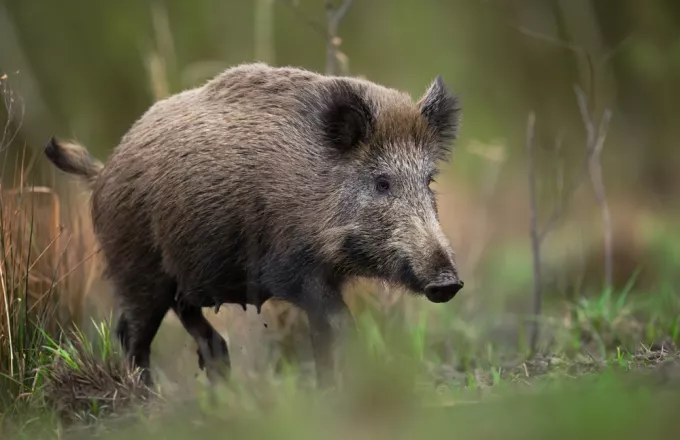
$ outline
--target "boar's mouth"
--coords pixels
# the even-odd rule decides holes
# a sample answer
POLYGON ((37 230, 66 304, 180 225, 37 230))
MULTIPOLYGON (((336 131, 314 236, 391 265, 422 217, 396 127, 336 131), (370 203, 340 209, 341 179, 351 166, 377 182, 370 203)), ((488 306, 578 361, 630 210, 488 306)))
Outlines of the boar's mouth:
POLYGON ((432 273, 425 276, 421 275, 415 270, 410 258, 403 254, 398 256, 396 262, 396 272, 388 265, 377 265, 373 256, 367 251, 363 244, 360 236, 354 235, 348 235, 344 240, 342 249, 345 257, 346 268, 355 275, 373 278, 381 278, 386 281, 405 287, 416 295, 425 295, 432 303, 444 303, 449 301, 462 289, 464 284, 457 276, 455 268, 443 252, 435 256, 431 265, 438 268, 430 271, 432 273))

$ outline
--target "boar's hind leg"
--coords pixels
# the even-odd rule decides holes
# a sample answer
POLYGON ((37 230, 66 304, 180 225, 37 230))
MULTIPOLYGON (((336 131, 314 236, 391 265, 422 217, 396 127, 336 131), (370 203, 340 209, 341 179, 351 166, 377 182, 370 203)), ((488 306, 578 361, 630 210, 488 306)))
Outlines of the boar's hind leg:
POLYGON ((118 319, 118 322, 116 328, 116 335, 121 344, 124 352, 127 353, 129 350, 129 324, 126 315, 122 312, 118 319))
POLYGON ((207 320, 204 316, 200 307, 182 303, 173 305, 173 309, 176 314, 185 328, 192 336, 198 344, 198 363, 201 370, 207 368, 206 374, 208 375, 209 380, 213 382, 219 379, 226 379, 230 368, 230 358, 226 342, 207 320))
MULTIPOLYGON (((141 377, 144 383, 151 387, 152 383, 150 371, 150 354, 151 344, 160 326, 165 315, 169 309, 174 295, 170 291, 175 292, 174 284, 171 290, 166 283, 144 292, 149 296, 137 296, 135 301, 129 301, 133 297, 123 296, 122 311, 117 327, 116 332, 125 353, 126 358, 131 368, 139 367, 142 371, 141 377), (145 301, 140 301, 141 298, 149 298, 145 301)), ((133 291, 124 291, 128 293, 133 291)))

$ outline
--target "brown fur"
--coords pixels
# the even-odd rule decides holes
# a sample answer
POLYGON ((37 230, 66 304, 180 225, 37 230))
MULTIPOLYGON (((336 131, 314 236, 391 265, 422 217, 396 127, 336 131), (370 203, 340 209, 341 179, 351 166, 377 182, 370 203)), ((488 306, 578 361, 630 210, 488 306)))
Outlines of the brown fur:
POLYGON ((461 286, 451 250, 439 227, 434 196, 427 181, 435 172, 438 161, 446 159, 458 126, 458 103, 438 78, 417 104, 404 93, 363 80, 324 76, 300 69, 270 67, 263 64, 246 64, 227 70, 204 85, 172 96, 153 105, 128 131, 103 168, 82 149, 53 140, 48 147, 48 156, 60 169, 90 178, 93 192, 92 217, 123 312, 118 333, 129 356, 138 366, 149 367, 149 346, 166 311, 172 308, 199 345, 199 362, 228 361, 227 345, 204 318, 199 308, 228 303, 260 305, 269 298, 282 298, 304 309, 308 315, 319 375, 327 367, 334 323, 347 322, 347 311, 339 292, 346 280, 355 276, 374 277, 400 284, 437 302, 449 300, 461 286))

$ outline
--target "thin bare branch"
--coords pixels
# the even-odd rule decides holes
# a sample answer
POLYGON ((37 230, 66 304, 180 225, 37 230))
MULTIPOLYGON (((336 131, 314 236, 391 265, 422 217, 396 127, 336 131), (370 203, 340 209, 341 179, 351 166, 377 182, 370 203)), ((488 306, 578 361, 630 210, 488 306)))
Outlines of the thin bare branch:
POLYGON ((542 300, 541 277, 541 257, 540 252, 541 244, 539 236, 538 225, 536 201, 536 183, 533 144, 535 131, 535 115, 532 111, 528 116, 526 136, 526 145, 528 165, 527 174, 528 178, 530 221, 530 233, 533 267, 533 317, 529 333, 530 343, 530 349, 533 354, 536 349, 539 336, 539 324, 537 318, 541 314, 542 300))
POLYGON ((539 234, 539 238, 540 242, 543 242, 545 238, 554 227, 563 215, 567 208, 572 196, 580 186, 584 180, 587 168, 588 157, 587 155, 583 162, 583 166, 579 166, 577 172, 562 191, 562 196, 546 221, 539 234))
POLYGON ((337 67, 339 55, 339 48, 341 41, 338 36, 338 28, 340 23, 352 5, 353 0, 344 0, 337 8, 332 0, 324 0, 327 19, 327 32, 328 38, 326 43, 327 49, 326 73, 330 75, 338 75, 338 69, 337 67))
POLYGON ((0 84, 2 87, 1 93, 3 97, 3 103, 7 113, 7 119, 3 131, 2 140, 0 140, 0 151, 9 147, 14 141, 21 131, 24 119, 25 108, 22 96, 16 97, 12 89, 9 85, 9 78, 7 74, 3 74, 0 78, 0 84), (15 109, 15 104, 19 105, 19 109, 15 109), (16 121, 16 125, 12 130, 12 126, 16 121))
POLYGON ((588 97, 594 102, 597 97, 595 93, 597 78, 603 67, 617 54, 634 38, 635 34, 630 34, 623 39, 615 46, 603 54, 597 55, 580 46, 543 33, 510 23, 509 22, 508 26, 526 36, 551 44, 555 46, 564 48, 573 52, 579 57, 581 57, 587 66, 588 97))
POLYGON ((633 38, 635 34, 631 34, 625 38, 617 45, 603 55, 599 62, 599 66, 605 65, 612 58, 622 50, 633 38))
POLYGON ((587 134, 586 146, 587 156, 587 168, 591 181, 594 194, 602 215, 604 240, 605 288, 611 288, 613 283, 613 236, 611 214, 606 196, 601 161, 601 153, 603 149, 612 115, 611 110, 605 109, 597 129, 595 118, 588 109, 586 94, 576 85, 575 91, 584 126, 587 134))
POLYGON ((288 6, 293 13, 302 21, 307 25, 321 37, 326 41, 330 38, 327 31, 322 23, 318 21, 313 19, 303 12, 296 2, 293 0, 283 0, 283 3, 288 6))
POLYGON ((511 25, 512 29, 513 28, 522 34, 529 37, 549 43, 553 45, 567 49, 577 53, 583 55, 585 54, 585 50, 579 46, 536 31, 531 30, 521 26, 517 26, 511 25))
POLYGON ((582 117, 582 121, 586 130, 587 139, 586 140, 587 151, 589 155, 592 154, 592 149, 594 148, 596 137, 596 132, 595 125, 592 119, 588 106, 588 101, 587 96, 583 89, 576 85, 574 88, 580 112, 582 117))
MULTIPOLYGON (((513 24, 510 24, 511 27, 520 33, 526 36, 551 44, 555 46, 564 48, 584 56, 588 54, 588 51, 580 46, 554 37, 543 33, 532 30, 522 26, 517 26, 513 24)), ((596 66, 600 67, 606 64, 610 59, 621 51, 633 38, 635 34, 630 34, 623 39, 613 48, 602 55, 597 61, 596 66)))
POLYGON ((601 161, 601 153, 603 149, 609 124, 611 117, 611 112, 608 108, 604 113, 602 119, 595 143, 593 146, 588 168, 596 200, 601 211, 604 237, 605 269, 605 288, 610 289, 613 283, 613 235, 611 214, 606 196, 601 161))
POLYGON ((593 148, 593 152, 598 155, 602 152, 607 135, 610 121, 612 116, 612 111, 609 109, 605 109, 600 124, 597 134, 597 139, 593 148))
POLYGON ((477 238, 472 241, 472 246, 466 253, 466 266, 473 278, 484 251, 489 241, 488 225, 492 200, 497 188, 502 168, 506 161, 504 148, 502 145, 492 149, 470 146, 468 150, 484 158, 488 165, 485 172, 484 185, 481 196, 482 200, 482 211, 479 215, 478 227, 479 233, 477 238))
POLYGON ((255 53, 255 58, 260 61, 272 64, 275 62, 274 33, 274 0, 256 0, 255 5, 254 39, 255 53))
MULTIPOLYGON (((57 272, 63 256, 65 253, 65 249, 62 253, 57 263, 57 267, 55 268, 55 272, 52 278, 51 283, 49 289, 45 290, 39 298, 37 302, 32 304, 31 308, 28 310, 31 312, 38 302, 42 301, 45 296, 51 295, 55 287, 67 278, 72 273, 78 269, 82 266, 88 261, 95 256, 101 251, 101 246, 95 250, 87 255, 78 263, 59 278, 56 278, 57 272)), ((71 238, 70 236, 67 244, 70 243, 71 238)))
POLYGON ((563 136, 562 132, 559 132, 556 138, 555 143, 554 150, 557 163, 556 177, 557 181, 558 200, 558 204, 561 205, 564 191, 564 162, 562 154, 563 142, 563 136))
MULTIPOLYGON (((344 17, 349 10, 354 0, 345 0, 338 8, 334 10, 329 18, 329 22, 335 26, 339 25, 340 22, 344 17)), ((326 0, 326 6, 327 12, 332 10, 333 8, 332 4, 332 0, 326 0)))
POLYGON ((562 216, 573 194, 580 186, 583 183, 586 173, 589 173, 589 167, 596 149, 601 150, 606 136, 606 128, 612 113, 608 110, 605 111, 606 121, 604 115, 599 129, 595 129, 595 124, 588 108, 588 99, 586 94, 580 87, 575 86, 575 91, 579 108, 581 114, 587 137, 586 142, 586 153, 583 161, 583 165, 578 167, 578 170, 566 186, 562 187, 561 196, 556 206, 546 221, 539 234, 539 240, 542 242, 562 216))
POLYGON ((353 0, 344 0, 337 8, 333 0, 324 0, 324 4, 326 13, 326 21, 325 25, 305 14, 295 0, 282 0, 300 20, 304 22, 312 29, 323 38, 326 44, 326 73, 330 75, 338 75, 338 61, 342 62, 345 58, 343 54, 338 50, 342 40, 338 36, 338 30, 340 23, 349 10, 353 3, 353 0))

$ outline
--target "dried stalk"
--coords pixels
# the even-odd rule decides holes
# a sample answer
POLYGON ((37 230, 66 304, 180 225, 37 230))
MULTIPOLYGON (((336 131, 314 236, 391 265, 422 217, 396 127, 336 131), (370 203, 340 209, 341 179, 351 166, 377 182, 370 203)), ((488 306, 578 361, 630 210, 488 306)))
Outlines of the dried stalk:
MULTIPOLYGON (((339 50, 341 40, 338 35, 339 24, 348 12, 354 0, 345 0, 336 8, 334 0, 324 0, 324 4, 326 13, 326 22, 325 26, 318 21, 309 17, 301 10, 297 1, 293 0, 284 0, 284 3, 290 7, 293 12, 313 30, 321 36, 326 41, 326 73, 330 75, 336 75, 340 74, 338 67, 338 61, 347 62, 342 60, 343 56, 339 50)), ((343 70, 347 70, 346 65, 343 70)))
POLYGON ((529 115, 527 123, 526 142, 526 147, 528 158, 528 168, 527 172, 528 178, 529 198, 530 220, 530 235, 532 252, 533 274, 533 289, 532 293, 533 301, 533 318, 529 332, 529 344, 531 352, 535 353, 539 335, 539 330, 538 317, 541 313, 542 301, 541 276, 541 257, 540 253, 541 241, 538 228, 536 200, 536 184, 533 145, 535 130, 535 115, 532 111, 529 115))
POLYGON ((344 0, 339 6, 335 7, 333 0, 324 0, 327 20, 327 39, 326 44, 327 48, 326 69, 326 73, 330 75, 338 75, 338 70, 337 65, 339 57, 339 48, 341 41, 338 35, 338 28, 341 21, 347 13, 354 0, 344 0))
POLYGON ((605 288, 610 289, 613 284, 613 230, 610 209, 607 200, 602 170, 601 155, 612 115, 610 109, 605 109, 597 129, 595 118, 588 109, 587 98, 582 89, 576 86, 575 91, 580 111, 586 131, 587 167, 597 204, 601 211, 604 239, 605 288))
POLYGON ((271 64, 275 64, 274 35, 274 14, 273 8, 274 0, 256 0, 255 5, 255 58, 259 61, 265 62, 271 64))

